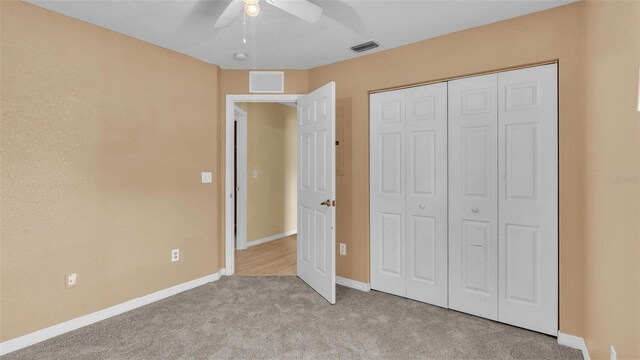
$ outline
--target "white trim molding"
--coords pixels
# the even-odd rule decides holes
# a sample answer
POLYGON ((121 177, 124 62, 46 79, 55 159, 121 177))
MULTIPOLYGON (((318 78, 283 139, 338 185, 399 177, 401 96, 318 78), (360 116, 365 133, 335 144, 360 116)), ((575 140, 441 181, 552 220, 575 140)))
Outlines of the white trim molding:
POLYGON ((336 276, 336 284, 348 287, 362 291, 367 292, 371 291, 370 285, 369 283, 365 283, 346 278, 338 276, 336 276))
POLYGON ((140 297, 85 315, 19 337, 0 343, 0 355, 4 355, 29 346, 63 334, 92 324, 149 304, 217 280, 225 273, 223 268, 219 272, 174 286, 140 297))
POLYGON ((233 126, 236 102, 245 102, 280 103, 284 102, 293 103, 305 95, 297 94, 229 94, 226 95, 225 110, 225 167, 224 171, 225 177, 225 193, 224 197, 225 207, 225 272, 227 276, 233 275, 235 266, 234 255, 235 249, 234 218, 234 203, 233 199, 234 193, 234 149, 235 143, 233 126))
POLYGON ((590 360, 590 358, 586 344, 586 343, 582 337, 566 334, 559 331, 557 339, 558 344, 570 347, 576 349, 581 350, 584 360, 590 360))
POLYGON ((248 245, 247 233, 248 229, 248 206, 247 165, 248 144, 247 141, 248 128, 247 119, 247 112, 235 105, 234 114, 236 125, 236 138, 237 142, 236 151, 236 166, 237 172, 235 193, 237 197, 236 202, 237 207, 236 212, 236 247, 241 250, 247 249, 248 245))
POLYGON ((250 247, 265 243, 279 239, 293 235, 297 233, 297 229, 293 229, 293 230, 288 231, 278 234, 276 234, 266 237, 255 240, 249 241, 247 243, 247 247, 250 247))

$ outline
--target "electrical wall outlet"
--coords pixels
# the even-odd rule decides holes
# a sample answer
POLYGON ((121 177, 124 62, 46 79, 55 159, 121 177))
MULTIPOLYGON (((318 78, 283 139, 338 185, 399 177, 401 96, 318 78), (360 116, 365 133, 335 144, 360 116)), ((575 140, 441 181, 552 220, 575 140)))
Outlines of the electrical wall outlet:
POLYGON ((610 359, 613 360, 617 360, 617 354, 615 349, 613 345, 611 345, 610 348, 610 359))
POLYGON ((171 262, 174 262, 179 261, 180 255, 180 250, 178 249, 173 249, 171 252, 171 262))
POLYGON ((213 176, 212 172, 202 172, 201 175, 201 183, 212 183, 212 176, 213 176))
POLYGON ((68 289, 75 287, 77 283, 77 273, 73 273, 65 276, 65 288, 68 289))
POLYGON ((340 243, 339 246, 339 251, 340 255, 346 255, 346 244, 342 243, 340 243))

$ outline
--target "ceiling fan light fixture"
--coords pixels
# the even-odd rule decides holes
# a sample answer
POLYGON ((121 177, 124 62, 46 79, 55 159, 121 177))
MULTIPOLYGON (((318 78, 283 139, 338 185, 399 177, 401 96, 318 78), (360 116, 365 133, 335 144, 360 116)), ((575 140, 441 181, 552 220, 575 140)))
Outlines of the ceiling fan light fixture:
POLYGON ((254 17, 258 15, 260 11, 259 0, 244 0, 244 10, 247 16, 254 17))

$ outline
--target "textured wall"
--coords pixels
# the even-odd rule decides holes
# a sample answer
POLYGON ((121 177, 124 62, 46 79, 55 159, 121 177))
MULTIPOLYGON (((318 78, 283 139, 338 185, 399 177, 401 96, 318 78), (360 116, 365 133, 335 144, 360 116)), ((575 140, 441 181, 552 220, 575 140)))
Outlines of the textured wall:
POLYGON ((296 151, 297 137, 296 108, 276 103, 241 103, 240 106, 247 111, 247 211, 247 240, 252 241, 297 229, 297 160, 296 151), (253 170, 257 171, 257 178, 253 177, 253 170))
POLYGON ((218 271, 217 209, 218 195, 215 184, 200 184, 200 170, 217 170, 217 67, 197 60, 20 2, 0 1, 1 43, 0 97, 1 117, 0 149, 1 153, 0 188, 2 216, 0 222, 1 341, 6 340, 218 271), (64 275, 76 271, 79 277, 77 288, 65 291, 64 275), (181 260, 175 264, 169 261, 172 248, 181 248, 181 260))
POLYGON ((309 70, 309 88, 314 89, 330 81, 336 81, 338 99, 351 100, 351 139, 348 150, 352 167, 338 183, 338 194, 348 194, 338 199, 340 205, 337 214, 338 242, 346 242, 348 251, 346 256, 337 256, 337 275, 369 283, 369 113, 368 91, 383 89, 558 59, 560 78, 560 242, 560 330, 572 334, 581 334, 582 326, 584 253, 582 209, 584 204, 582 196, 583 180, 579 175, 584 170, 582 138, 582 41, 581 35, 582 17, 582 5, 578 3, 471 29, 374 54, 309 70))
POLYGON ((585 136, 584 170, 585 188, 585 228, 584 237, 585 257, 583 300, 585 304, 585 337, 592 359, 609 359, 609 345, 615 345, 618 359, 640 359, 640 130, 640 113, 637 108, 639 86, 638 73, 640 66, 640 1, 622 1, 612 2, 590 1, 585 3, 585 96, 585 115, 583 124, 585 136))

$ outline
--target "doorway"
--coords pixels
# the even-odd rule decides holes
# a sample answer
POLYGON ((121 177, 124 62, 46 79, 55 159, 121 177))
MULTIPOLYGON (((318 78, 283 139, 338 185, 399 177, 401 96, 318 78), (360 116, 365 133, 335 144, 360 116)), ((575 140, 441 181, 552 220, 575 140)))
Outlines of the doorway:
MULTIPOLYGON (((233 275, 235 272, 235 265, 236 233, 237 235, 236 225, 241 226, 240 222, 236 223, 236 202, 242 199, 236 199, 236 138, 237 103, 294 103, 305 95, 298 94, 294 95, 272 94, 259 95, 255 94, 248 95, 227 95, 226 102, 226 144, 225 159, 226 159, 225 178, 225 275, 233 275)), ((243 131, 238 128, 238 135, 243 131)))
POLYGON ((333 81, 305 95, 226 95, 225 142, 225 276, 233 275, 235 271, 235 251, 236 247, 234 226, 235 198, 235 151, 234 113, 236 103, 296 103, 296 129, 297 189, 296 210, 298 235, 296 239, 296 275, 333 305, 336 301, 335 210, 335 196, 336 152, 335 147, 336 95, 336 87, 333 81))
POLYGON ((296 154, 297 110, 295 103, 236 102, 234 111, 236 148, 235 174, 235 220, 236 228, 235 275, 248 276, 263 276, 296 275, 297 223, 297 158, 296 154))

